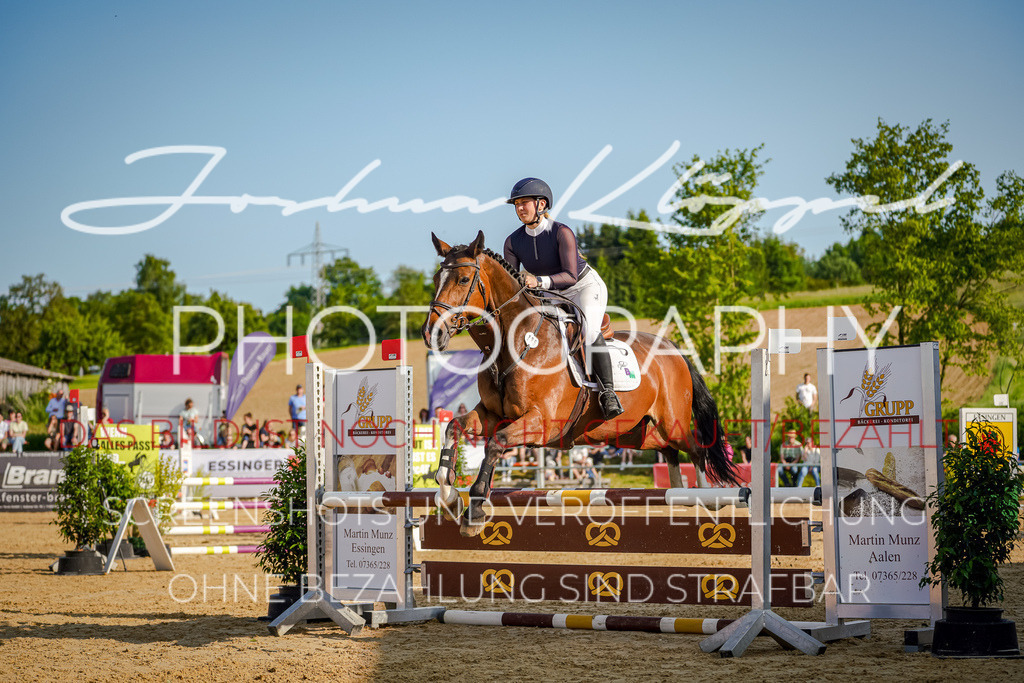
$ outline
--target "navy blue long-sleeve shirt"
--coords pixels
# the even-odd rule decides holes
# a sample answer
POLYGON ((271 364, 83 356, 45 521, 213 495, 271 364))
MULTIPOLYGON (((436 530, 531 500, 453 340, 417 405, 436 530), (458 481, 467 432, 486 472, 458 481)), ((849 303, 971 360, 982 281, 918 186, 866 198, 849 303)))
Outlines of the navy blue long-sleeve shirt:
POLYGON ((504 245, 504 257, 515 269, 521 267, 535 276, 546 276, 550 278, 552 289, 564 289, 575 285, 587 266, 587 262, 579 251, 575 235, 566 225, 549 220, 549 227, 534 236, 529 234, 525 225, 522 225, 507 238, 504 245))

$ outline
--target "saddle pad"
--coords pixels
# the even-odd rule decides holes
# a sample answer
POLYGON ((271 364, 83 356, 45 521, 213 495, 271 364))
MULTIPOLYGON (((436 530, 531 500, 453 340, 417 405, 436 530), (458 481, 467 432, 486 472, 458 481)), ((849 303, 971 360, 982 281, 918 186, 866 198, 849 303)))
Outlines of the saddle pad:
POLYGON ((631 391, 640 386, 641 376, 639 364, 633 349, 623 342, 615 339, 610 339, 605 341, 612 361, 613 373, 613 383, 615 391, 631 391))
MULTIPOLYGON (((605 342, 608 349, 608 353, 612 362, 613 374, 613 387, 616 392, 630 391, 639 387, 641 380, 639 363, 632 348, 623 342, 615 339, 609 339, 605 342)), ((576 386, 595 386, 593 382, 586 381, 587 375, 576 356, 572 356, 569 363, 570 374, 576 386)), ((564 355, 568 353, 568 347, 566 339, 564 326, 562 326, 562 343, 564 355)))

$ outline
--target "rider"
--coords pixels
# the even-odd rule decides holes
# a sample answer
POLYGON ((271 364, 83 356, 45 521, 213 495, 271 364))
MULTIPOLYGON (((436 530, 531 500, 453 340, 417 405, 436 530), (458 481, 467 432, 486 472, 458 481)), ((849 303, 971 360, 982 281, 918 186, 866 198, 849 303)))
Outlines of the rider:
POLYGON ((530 177, 522 179, 513 186, 507 203, 514 205, 517 215, 523 224, 508 237, 504 245, 504 257, 515 268, 524 267, 527 286, 558 291, 579 306, 585 318, 586 342, 595 353, 591 354, 593 370, 601 386, 599 401, 605 419, 611 419, 622 413, 623 409, 613 389, 612 367, 600 329, 608 298, 607 287, 597 272, 589 265, 580 252, 573 231, 565 225, 552 220, 546 213, 552 203, 552 189, 542 180, 530 177))

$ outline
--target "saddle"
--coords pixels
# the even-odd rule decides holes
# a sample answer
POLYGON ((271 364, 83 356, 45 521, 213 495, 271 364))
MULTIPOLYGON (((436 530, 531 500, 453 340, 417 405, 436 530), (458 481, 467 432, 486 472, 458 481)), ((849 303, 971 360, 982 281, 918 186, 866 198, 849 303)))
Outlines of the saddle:
MULTIPOLYGON (((589 377, 592 372, 587 365, 583 332, 584 326, 584 320, 582 310, 571 301, 563 297, 555 298, 548 296, 540 297, 541 301, 539 306, 541 315, 549 318, 555 321, 558 328, 562 331, 566 344, 568 360, 575 359, 589 377)), ((610 316, 605 312, 601 321, 600 334, 605 340, 612 339, 614 332, 611 326, 610 316)))

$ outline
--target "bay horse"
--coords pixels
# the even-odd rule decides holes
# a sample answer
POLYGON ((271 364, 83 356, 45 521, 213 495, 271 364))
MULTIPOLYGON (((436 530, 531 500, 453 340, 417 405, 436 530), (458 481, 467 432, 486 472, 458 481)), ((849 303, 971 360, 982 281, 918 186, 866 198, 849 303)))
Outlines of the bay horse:
POLYGON ((434 276, 435 292, 421 333, 427 345, 442 352, 455 334, 466 330, 486 357, 496 359, 478 373, 479 403, 465 415, 456 417, 447 427, 436 476, 440 489, 435 499, 448 516, 457 516, 458 492, 454 489, 456 446, 462 435, 485 438, 485 457, 470 491, 470 503, 462 516, 461 533, 469 537, 481 533, 486 522, 483 503, 489 495, 494 467, 504 450, 518 446, 566 448, 574 444, 614 443, 617 447, 658 450, 667 460, 671 487, 682 487, 678 450, 688 451, 698 471, 698 485, 705 485, 705 472, 719 482, 739 485, 737 469, 725 448, 725 438, 715 401, 699 373, 675 345, 658 336, 644 333, 615 332, 615 338, 629 343, 645 371, 639 388, 618 394, 625 412, 612 420, 604 421, 594 392, 574 385, 567 370, 560 329, 543 311, 541 297, 526 288, 524 277, 499 255, 485 248, 482 230, 470 245, 451 246, 432 235, 433 244, 442 262, 434 276))

